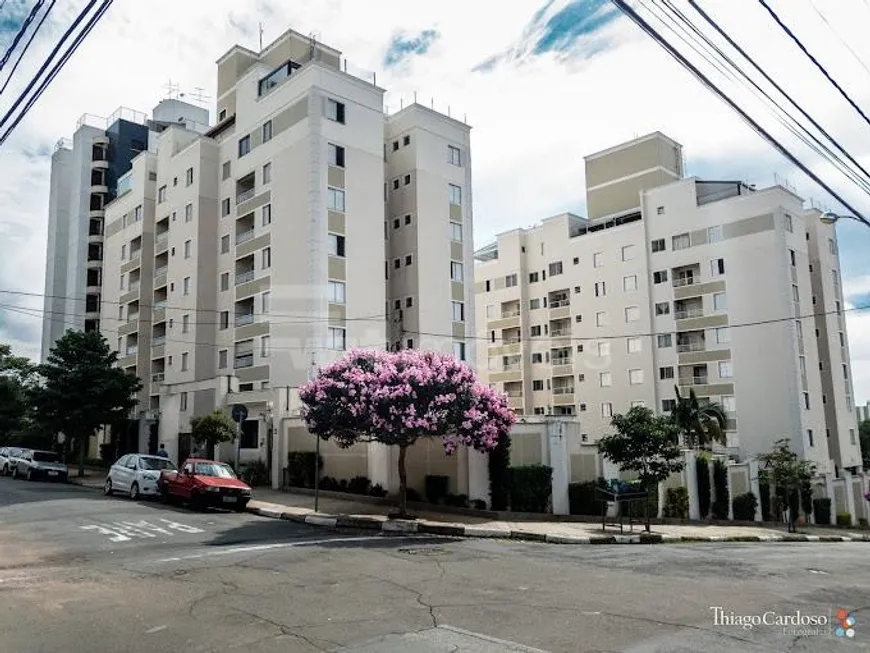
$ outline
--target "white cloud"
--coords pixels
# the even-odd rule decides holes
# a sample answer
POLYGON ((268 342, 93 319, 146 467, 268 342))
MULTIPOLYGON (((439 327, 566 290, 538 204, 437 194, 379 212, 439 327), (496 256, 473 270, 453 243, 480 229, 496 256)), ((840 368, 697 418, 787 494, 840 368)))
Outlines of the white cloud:
MULTIPOLYGON (((500 231, 529 224, 565 209, 580 210, 585 200, 583 155, 650 131, 661 130, 684 144, 690 171, 744 176, 758 184, 773 183, 773 173, 789 177, 799 192, 822 199, 823 194, 627 20, 612 22, 579 42, 581 55, 606 42, 609 48, 589 58, 553 53, 494 68, 490 74, 470 72, 476 65, 507 50, 531 51, 522 40, 532 16, 547 3, 542 0, 517 0, 507 3, 448 0, 437 3, 410 3, 397 0, 300 0, 291 4, 274 0, 152 0, 116 3, 0 153, 0 231, 5 251, 0 260, 0 287, 42 293, 49 160, 24 154, 50 148, 61 137, 70 135, 83 112, 107 115, 120 105, 147 111, 165 94, 163 87, 169 79, 190 91, 199 86, 214 100, 216 81, 214 61, 235 43, 257 49, 258 22, 264 22, 266 43, 291 26, 302 33, 317 33, 319 39, 345 52, 352 70, 377 71, 377 83, 389 90, 385 101, 391 111, 417 94, 420 102, 468 119, 472 127, 476 242, 481 246, 500 231), (413 34, 431 28, 440 34, 424 57, 412 57, 394 71, 382 69, 383 57, 395 33, 413 34)), ((713 17, 855 154, 870 162, 870 131, 759 8, 706 2, 713 17)), ((870 107, 870 74, 857 63, 813 12, 811 4, 779 1, 773 5, 862 105, 870 107)), ((870 42, 863 33, 870 9, 858 3, 824 3, 825 14, 835 29, 866 62, 870 62, 870 42)), ((870 325, 854 313, 849 321, 859 398, 870 398, 870 351, 859 346, 870 325)), ((9 340, 11 323, 15 334, 27 334, 19 325, 38 327, 16 344, 22 352, 39 332, 37 320, 9 312, 0 323, 0 340, 9 340)), ((32 73, 63 30, 56 24, 50 37, 40 41, 20 71, 22 80, 32 73)), ((847 286, 853 276, 870 273, 863 256, 855 255, 844 269, 847 286)), ((840 182, 836 185, 860 208, 870 213, 868 198, 840 182)), ((855 227, 842 248, 870 246, 869 235, 855 227)), ((63 28, 86 2, 77 0, 64 6, 63 28)), ((831 179, 829 172, 789 137, 789 145, 831 179)), ((763 123, 780 136, 784 131, 767 117, 763 123)), ((557 0, 546 16, 569 4, 568 0, 557 0)), ((41 309, 41 299, 19 300, 41 309)), ((14 83, 3 97, 14 98, 14 83)), ((737 92, 734 84, 722 83, 727 90, 737 92)))

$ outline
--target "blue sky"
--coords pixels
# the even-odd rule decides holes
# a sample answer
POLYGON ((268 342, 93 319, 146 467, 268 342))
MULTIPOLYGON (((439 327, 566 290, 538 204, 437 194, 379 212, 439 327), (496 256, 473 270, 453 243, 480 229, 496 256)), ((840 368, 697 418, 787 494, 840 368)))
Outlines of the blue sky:
MULTIPOLYGON (((198 86, 214 101, 216 78, 214 61, 235 43, 257 49, 258 24, 263 22, 266 43, 291 26, 345 52, 349 71, 387 88, 386 109, 394 111, 418 94, 418 100, 472 124, 476 244, 483 245, 499 232, 567 210, 584 213, 583 155, 657 129, 683 143, 690 173, 706 177, 740 179, 763 186, 785 177, 801 195, 836 209, 836 205, 604 0, 514 0, 509 2, 455 0, 421 3, 350 0, 150 0, 116 3, 0 153, 0 243, 0 288, 42 293, 50 153, 58 139, 70 136, 81 114, 108 115, 121 105, 148 112, 164 95, 169 78, 191 92, 198 86)), ((870 128, 843 102, 755 3, 705 3, 705 8, 866 165, 870 167, 870 128)), ((816 0, 769 0, 806 43, 865 107, 870 107, 870 45, 862 27, 870 23, 870 5, 862 2, 821 3, 816 0), (812 7, 823 7, 829 24, 821 24, 812 7), (840 37, 848 42, 860 61, 841 45, 840 37)), ((844 223, 840 235, 846 294, 853 303, 870 298, 870 230, 844 223)), ((858 400, 870 400, 870 320, 853 313, 849 318, 858 400)), ((20 353, 35 355, 41 322, 35 316, 0 310, 0 341, 10 340, 20 353)), ((22 79, 32 72, 86 0, 59 1, 48 29, 21 66, 22 79)), ((811 153, 788 137, 790 147, 869 215, 869 198, 843 183, 811 153)), ((4 49, 34 0, 9 0, 0 12, 0 48, 4 49)), ((726 84, 778 136, 784 133, 745 93, 726 84)), ((0 296, 0 306, 15 304, 29 313, 42 307, 40 299, 0 296)), ((22 87, 19 81, 0 100, 5 110, 22 87)))

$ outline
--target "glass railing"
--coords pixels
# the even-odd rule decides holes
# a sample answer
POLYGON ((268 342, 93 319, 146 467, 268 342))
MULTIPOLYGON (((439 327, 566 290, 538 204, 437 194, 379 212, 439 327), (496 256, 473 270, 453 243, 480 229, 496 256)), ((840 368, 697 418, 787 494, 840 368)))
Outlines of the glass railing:
POLYGON ((236 238, 236 245, 252 240, 254 237, 254 229, 250 229, 245 231, 237 233, 236 238))
POLYGON ((154 277, 158 277, 164 275, 168 272, 168 265, 166 265, 155 268, 154 273, 154 277))
POLYGON ((703 308, 688 308, 690 309, 676 310, 674 313, 675 319, 685 319, 701 317, 705 314, 704 313, 703 308))
POLYGON ((162 310, 166 308, 167 304, 167 300, 159 300, 153 304, 153 308, 156 310, 162 310))
POLYGON ((574 393, 574 386, 569 386, 567 387, 554 387, 552 391, 553 395, 565 395, 574 393))
POLYGON ((551 358, 551 364, 554 366, 558 366, 571 365, 572 361, 569 357, 558 358, 551 358))
POLYGON ((236 274, 235 285, 240 285, 249 282, 253 280, 255 276, 255 271, 252 270, 236 274))
POLYGON ((549 302, 549 308, 552 309, 570 306, 570 299, 562 299, 560 300, 554 300, 549 302))
POLYGON ((158 373, 152 374, 152 382, 155 383, 161 383, 164 381, 165 377, 165 373, 160 372, 162 373, 158 373))
POLYGON ((704 385, 708 384, 708 376, 691 376, 689 377, 680 377, 679 382, 680 386, 704 385))
POLYGON ((692 276, 686 277, 675 277, 673 280, 673 287, 680 287, 690 285, 694 285, 697 281, 696 277, 692 276))
POLYGON ((234 364, 235 369, 252 367, 254 363, 254 358, 253 354, 246 354, 248 355, 236 356, 234 364))
POLYGON ((694 341, 690 342, 678 343, 676 347, 678 352, 683 353, 688 352, 705 351, 705 341, 694 341))
POLYGON ((237 194, 236 199, 236 204, 240 204, 254 197, 256 191, 255 187, 237 194))
POLYGON ((156 242, 159 243, 168 240, 169 236, 169 232, 168 230, 156 234, 156 242))
POLYGON ((166 341, 166 336, 164 335, 159 335, 161 336, 157 336, 153 337, 152 342, 152 346, 156 347, 165 345, 166 341))
POLYGON ((248 314, 239 314, 235 316, 235 326, 239 327, 252 324, 254 321, 254 313, 248 314))

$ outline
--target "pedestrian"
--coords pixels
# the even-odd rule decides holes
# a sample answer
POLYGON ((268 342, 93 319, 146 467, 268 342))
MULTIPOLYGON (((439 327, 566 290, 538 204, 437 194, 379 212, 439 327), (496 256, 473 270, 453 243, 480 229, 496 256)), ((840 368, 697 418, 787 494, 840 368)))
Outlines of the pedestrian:
POLYGON ((157 456, 162 457, 168 459, 170 454, 166 451, 165 446, 163 443, 161 443, 158 451, 156 454, 157 456))

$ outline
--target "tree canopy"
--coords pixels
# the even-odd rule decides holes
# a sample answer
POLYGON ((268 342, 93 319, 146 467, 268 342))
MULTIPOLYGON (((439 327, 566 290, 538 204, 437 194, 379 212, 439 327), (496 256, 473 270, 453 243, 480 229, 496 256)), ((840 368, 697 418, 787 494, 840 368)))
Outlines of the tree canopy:
POLYGON ((203 416, 191 418, 190 422, 192 439, 197 443, 211 448, 223 442, 229 442, 236 438, 237 427, 230 417, 220 410, 216 410, 211 413, 203 416))
POLYGON ((724 446, 727 444, 726 427, 726 415, 723 407, 717 403, 701 403, 692 388, 687 396, 681 396, 679 387, 675 386, 676 400, 676 405, 671 414, 672 421, 678 426, 684 440, 685 446, 709 448, 714 441, 724 446))
POLYGON ((859 425, 859 440, 862 453, 863 463, 864 469, 870 469, 870 419, 864 419, 859 425))
POLYGON ((789 439, 781 439, 776 441, 772 451, 759 456, 759 460, 767 471, 768 477, 775 487, 777 495, 785 507, 789 507, 789 530, 795 530, 800 495, 800 491, 808 491, 809 482, 815 474, 816 468, 814 463, 800 458, 798 454, 791 450, 789 439))

